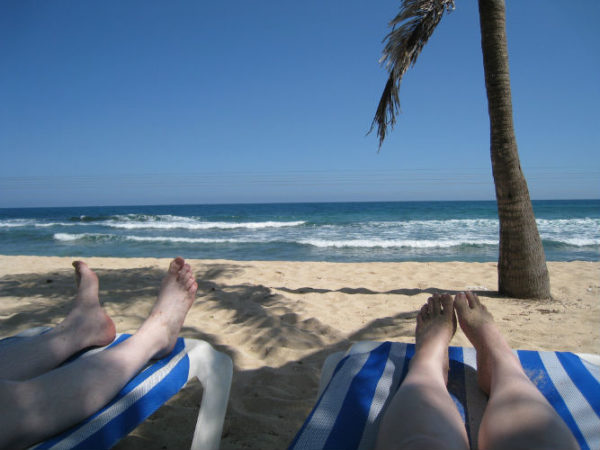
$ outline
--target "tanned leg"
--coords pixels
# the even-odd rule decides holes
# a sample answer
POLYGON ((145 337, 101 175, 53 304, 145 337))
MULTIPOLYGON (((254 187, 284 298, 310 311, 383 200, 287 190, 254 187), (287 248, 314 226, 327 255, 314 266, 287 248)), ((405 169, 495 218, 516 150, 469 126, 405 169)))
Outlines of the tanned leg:
POLYGON ((422 308, 417 318, 415 354, 411 361, 409 370, 406 377, 386 411, 381 423, 377 445, 377 449, 465 449, 469 447, 467 434, 461 417, 446 387, 449 367, 448 354, 448 345, 456 329, 456 318, 454 312, 452 298, 446 294, 440 296, 436 294, 422 308))
POLYGON ((85 348, 93 346, 103 346, 112 342, 115 336, 115 327, 113 322, 100 306, 98 295, 98 276, 82 261, 74 262, 77 287, 77 291, 72 310, 62 322, 52 329, 44 334, 32 337, 11 340, 0 345, 0 379, 13 380, 23 380, 35 377, 56 367, 72 355, 85 348))
POLYGON ((0 448, 14 448, 25 447, 47 438, 77 423, 97 411, 111 400, 118 392, 151 358, 165 355, 172 350, 187 313, 195 298, 197 287, 191 268, 181 257, 172 261, 159 293, 158 298, 150 315, 135 334, 120 344, 95 354, 82 358, 32 379, 18 382, 0 380, 0 448))
POLYGON ((545 398, 526 376, 519 361, 496 326, 491 315, 475 294, 469 292, 458 294, 455 298, 455 308, 461 328, 474 346, 477 352, 478 378, 480 388, 489 395, 489 400, 480 425, 478 441, 480 450, 497 449, 557 449, 566 450, 579 448, 569 429, 545 398))

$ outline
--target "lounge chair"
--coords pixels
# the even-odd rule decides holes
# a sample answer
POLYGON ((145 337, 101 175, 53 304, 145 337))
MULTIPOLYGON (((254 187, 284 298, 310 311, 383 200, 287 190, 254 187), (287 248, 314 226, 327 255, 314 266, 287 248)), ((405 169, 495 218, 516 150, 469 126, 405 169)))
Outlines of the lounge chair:
MULTIPOLYGON (((353 345, 346 354, 342 352, 329 355, 323 366, 317 402, 290 446, 292 450, 309 449, 370 449, 374 447, 378 426, 384 410, 406 375, 409 360, 414 353, 414 344, 383 342, 360 342, 353 345)), ((549 401, 570 428, 582 449, 600 449, 600 356, 565 352, 545 352, 518 350, 517 354, 528 376, 549 401)), ((449 347, 450 367, 448 389, 463 418, 472 448, 477 448, 477 433, 487 398, 478 388, 476 372, 476 357, 474 348, 449 347)))
MULTIPOLYGON (((201 340, 178 338, 175 348, 169 355, 162 359, 153 361, 148 365, 124 387, 110 403, 92 416, 68 430, 32 447, 34 449, 99 449, 110 448, 147 418, 182 388, 190 380, 196 376, 203 386, 203 394, 191 448, 195 450, 217 450, 219 446, 228 400, 232 376, 232 362, 229 356, 217 351, 209 344, 201 340)), ((128 338, 129 334, 119 334, 109 346, 95 349, 80 354, 75 357, 82 357, 103 350, 128 338)), ((40 327, 28 330, 8 339, 23 338, 43 332, 49 328, 40 327)))

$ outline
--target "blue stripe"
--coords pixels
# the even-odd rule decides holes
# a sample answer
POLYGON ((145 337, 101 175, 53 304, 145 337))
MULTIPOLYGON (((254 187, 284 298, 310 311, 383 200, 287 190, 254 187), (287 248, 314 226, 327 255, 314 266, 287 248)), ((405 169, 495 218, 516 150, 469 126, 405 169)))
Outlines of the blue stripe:
POLYGON ((391 342, 385 342, 371 352, 363 367, 354 378, 351 383, 340 412, 333 426, 330 434, 323 449, 345 449, 349 450, 357 448, 360 442, 368 416, 377 385, 383 373, 388 357, 391 346, 391 342))
POLYGON ((343 358, 338 363, 326 387, 324 388, 322 393, 315 405, 304 422, 301 428, 297 433, 288 448, 290 450, 296 445, 300 437, 304 432, 306 428, 310 422, 313 416, 318 409, 323 398, 329 387, 333 381, 336 375, 341 369, 351 356, 352 355, 348 355, 343 358))
POLYGON ((78 450, 97 449, 108 449, 115 445, 120 439, 128 434, 151 415, 182 388, 187 381, 189 370, 189 359, 187 353, 160 382, 145 395, 123 412, 110 421, 100 430, 73 448, 78 450))
POLYGON ((449 363, 448 390, 464 422, 469 440, 471 435, 470 430, 470 422, 467 404, 467 398, 464 360, 462 347, 456 347, 452 346, 448 348, 449 356, 449 363))
MULTIPOLYGON (((91 416, 65 431, 41 443, 34 448, 37 450, 48 449, 86 425, 99 415, 116 403, 137 386, 145 381, 151 375, 163 367, 185 348, 185 344, 183 338, 178 338, 175 346, 172 352, 164 358, 156 361, 149 367, 145 370, 141 372, 128 382, 123 388, 107 405, 91 416)), ((128 334, 122 334, 115 339, 105 350, 119 344, 132 336, 128 334)), ((176 372, 183 369, 186 366, 182 366, 180 361, 172 371, 176 372)), ((187 355, 181 360, 186 360, 185 364, 189 367, 189 360, 187 355)), ((106 432, 108 425, 106 425, 98 432, 106 432)), ((187 377, 189 370, 186 370, 184 385, 187 377)), ((124 436, 129 432, 119 435, 119 439, 124 436)), ((175 393, 169 395, 168 399, 178 391, 173 392, 175 393)), ((89 448, 103 448, 101 447, 86 447, 89 448)), ((160 382, 156 387, 163 385, 160 382)), ((168 388, 168 384, 164 385, 168 388)))
POLYGON ((522 366, 526 374, 554 408, 563 420, 569 427, 582 449, 590 449, 576 422, 572 416, 559 392, 554 385, 537 351, 518 350, 517 352, 522 366))
POLYGON ((137 375, 122 389, 113 402, 127 394, 137 386, 142 383, 156 372, 160 370, 164 367, 169 364, 171 360, 184 350, 185 345, 183 338, 178 338, 172 352, 168 355, 161 359, 156 361, 137 375))
POLYGON ((578 356, 569 352, 556 352, 556 355, 563 367, 573 382, 588 402, 599 418, 600 416, 600 385, 597 381, 584 365, 578 356))

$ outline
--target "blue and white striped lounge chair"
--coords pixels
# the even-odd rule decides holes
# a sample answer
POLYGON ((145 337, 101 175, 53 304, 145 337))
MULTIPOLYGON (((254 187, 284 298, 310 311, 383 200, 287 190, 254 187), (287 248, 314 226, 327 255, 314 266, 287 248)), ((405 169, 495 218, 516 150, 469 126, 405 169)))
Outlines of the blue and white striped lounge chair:
MULTIPOLYGON (((355 344, 345 354, 341 352, 330 355, 324 363, 317 402, 291 444, 289 449, 333 449, 337 450, 370 449, 374 447, 379 423, 385 409, 407 373, 409 360, 414 353, 414 344, 383 342, 360 342, 355 344)), ((600 356, 565 352, 553 352, 517 350, 517 354, 526 373, 570 428, 582 449, 600 449, 600 356)), ((448 389, 463 418, 472 448, 477 448, 477 437, 480 421, 488 398, 478 389, 476 371, 476 354, 473 348, 449 347, 450 365, 448 389)))
MULTIPOLYGON (((195 376, 203 385, 203 394, 191 448, 195 450, 215 450, 219 448, 223 424, 229 396, 233 367, 230 357, 214 349, 210 344, 201 340, 178 338, 175 348, 168 356, 150 363, 124 387, 110 403, 86 420, 66 431, 32 447, 34 449, 107 449, 113 446, 147 418, 182 388, 195 376)), ((82 353, 75 357, 84 357, 119 343, 128 338, 129 334, 119 334, 109 346, 95 349, 82 353)), ((7 339, 24 338, 43 332, 49 328, 41 327, 29 330, 7 339)))

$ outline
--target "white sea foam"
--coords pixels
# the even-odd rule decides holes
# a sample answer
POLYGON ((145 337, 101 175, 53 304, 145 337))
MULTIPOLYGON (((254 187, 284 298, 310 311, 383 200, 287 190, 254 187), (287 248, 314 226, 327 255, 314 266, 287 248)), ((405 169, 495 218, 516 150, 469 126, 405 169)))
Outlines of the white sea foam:
POLYGON ((490 227, 497 227, 499 223, 498 219, 454 219, 440 220, 435 219, 431 220, 418 220, 396 221, 371 221, 366 223, 377 226, 402 227, 442 227, 442 228, 451 226, 490 227))
POLYGON ((10 228, 23 227, 30 226, 35 224, 35 220, 25 219, 9 219, 4 221, 0 221, 0 228, 10 228))
POLYGON ((299 243, 322 248, 330 247, 339 248, 432 248, 445 248, 456 247, 462 245, 498 245, 498 242, 493 240, 398 240, 359 239, 347 240, 331 240, 307 239, 305 240, 300 240, 299 243))
POLYGON ((38 228, 56 227, 60 226, 65 227, 78 225, 82 225, 81 224, 62 222, 39 222, 33 219, 11 219, 4 221, 0 221, 0 228, 4 227, 8 228, 25 227, 32 226, 38 228))
POLYGON ((576 247, 599 246, 600 244, 600 238, 595 239, 577 238, 564 238, 554 242, 556 242, 576 247))
POLYGON ((220 229, 256 229, 271 228, 294 227, 305 224, 305 221, 280 221, 248 222, 209 222, 190 218, 171 216, 151 216, 152 220, 130 220, 130 219, 119 221, 102 221, 101 224, 114 228, 125 229, 160 229, 164 230, 177 229, 197 230, 220 229))
POLYGON ((183 243, 203 243, 207 244, 218 243, 247 243, 258 242, 254 241, 239 239, 219 239, 197 238, 174 237, 160 236, 151 237, 135 236, 125 236, 125 240, 140 242, 160 242, 183 243))
POLYGON ((108 234, 90 233, 71 234, 69 233, 55 233, 52 237, 56 240, 65 242, 81 240, 88 239, 95 239, 93 240, 102 239, 110 239, 116 236, 108 234))
POLYGON ((37 227, 41 228, 54 227, 71 227, 76 226, 87 225, 89 224, 68 223, 62 222, 51 222, 47 223, 35 223, 34 226, 37 227))

